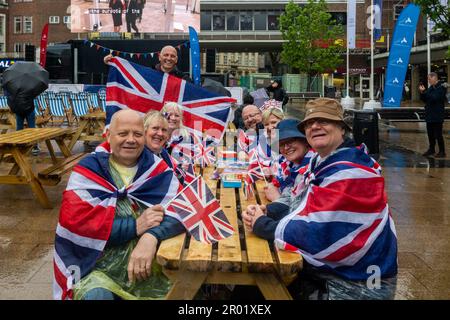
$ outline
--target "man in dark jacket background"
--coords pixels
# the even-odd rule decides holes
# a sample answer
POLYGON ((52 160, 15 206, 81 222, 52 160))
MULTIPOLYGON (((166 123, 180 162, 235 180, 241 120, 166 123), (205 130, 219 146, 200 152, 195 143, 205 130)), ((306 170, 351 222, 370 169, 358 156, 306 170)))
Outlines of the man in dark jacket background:
POLYGON ((273 99, 282 103, 282 107, 283 106, 289 101, 289 98, 286 92, 282 87, 281 81, 277 80, 271 80, 271 85, 266 88, 270 97, 270 93, 272 93, 272 99, 273 99))
POLYGON ((428 75, 428 81, 430 85, 427 90, 423 84, 419 85, 420 96, 421 100, 425 102, 425 117, 429 144, 429 148, 422 156, 431 156, 435 154, 435 144, 437 139, 439 150, 435 157, 446 157, 443 135, 443 124, 445 116, 446 93, 447 89, 438 80, 438 75, 433 72, 428 75))
MULTIPOLYGON (((8 105, 13 113, 16 115, 16 130, 23 130, 25 119, 29 128, 36 128, 35 122, 34 99, 30 94, 22 91, 19 91, 14 95, 9 94, 4 88, 5 95, 7 96, 8 105)), ((35 145, 32 150, 32 154, 35 155, 39 154, 40 150, 39 146, 35 145)))

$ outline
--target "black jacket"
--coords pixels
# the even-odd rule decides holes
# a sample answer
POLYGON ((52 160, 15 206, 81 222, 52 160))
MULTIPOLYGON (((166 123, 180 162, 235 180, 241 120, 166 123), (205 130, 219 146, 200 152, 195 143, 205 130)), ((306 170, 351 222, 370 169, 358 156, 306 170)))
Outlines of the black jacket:
MULTIPOLYGON (((193 82, 189 75, 182 72, 175 66, 175 67, 169 74, 177 77, 192 83, 193 82)), ((161 66, 158 62, 158 64, 154 66, 156 67, 154 69, 159 71, 161 72, 165 72, 161 70, 161 66)))
POLYGON ((271 91, 273 94, 273 100, 274 98, 277 102, 278 101, 282 102, 282 105, 284 105, 288 102, 289 98, 286 92, 283 88, 279 87, 273 88, 275 87, 270 86, 265 89, 270 93, 271 91))
POLYGON ((436 123, 443 122, 445 117, 445 113, 446 95, 447 90, 440 82, 435 85, 430 87, 420 95, 421 100, 426 103, 425 108, 425 121, 427 122, 436 123))
POLYGON ((18 92, 15 96, 9 95, 7 97, 8 104, 12 112, 22 117, 25 117, 32 112, 33 112, 34 108, 34 97, 32 97, 28 94, 26 94, 22 92, 18 92))

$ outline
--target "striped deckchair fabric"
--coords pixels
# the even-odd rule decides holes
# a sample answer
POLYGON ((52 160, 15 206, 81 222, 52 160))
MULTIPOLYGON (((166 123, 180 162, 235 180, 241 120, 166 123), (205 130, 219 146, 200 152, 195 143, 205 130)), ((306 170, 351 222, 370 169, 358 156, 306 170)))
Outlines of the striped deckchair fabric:
POLYGON ((70 94, 70 92, 66 91, 60 91, 59 94, 60 97, 63 105, 65 108, 68 115, 69 121, 69 123, 72 123, 74 121, 78 121, 77 117, 74 115, 74 111, 73 104, 71 101, 70 94))
POLYGON ((7 97, 5 96, 0 96, 0 109, 9 109, 9 106, 7 101, 7 97))
POLYGON ((106 90, 104 89, 100 89, 98 92, 98 96, 100 101, 100 106, 101 104, 102 111, 106 112, 106 90))
POLYGON ((67 120, 67 122, 70 126, 70 120, 66 109, 59 94, 51 91, 50 90, 47 94, 48 97, 49 107, 51 118, 52 124, 56 123, 55 122, 55 121, 62 124, 63 123, 67 120))
POLYGON ((85 115, 90 112, 89 111, 89 106, 87 102, 87 98, 85 94, 81 93, 75 93, 71 92, 70 95, 73 107, 73 114, 77 117, 79 117, 85 115))
POLYGON ((89 106, 94 110, 100 110, 100 107, 99 102, 97 96, 97 94, 92 92, 87 92, 86 94, 89 106))

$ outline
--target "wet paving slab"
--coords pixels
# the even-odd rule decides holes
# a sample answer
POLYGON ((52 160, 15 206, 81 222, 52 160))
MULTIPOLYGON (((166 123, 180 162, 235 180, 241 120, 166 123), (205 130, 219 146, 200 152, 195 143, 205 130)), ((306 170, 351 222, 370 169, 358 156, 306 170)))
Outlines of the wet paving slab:
MULTIPOLYGON (((395 128, 380 125, 380 153, 378 160, 382 166, 385 179, 385 188, 398 236, 398 252, 399 271, 395 299, 405 300, 416 299, 450 299, 450 191, 450 159, 425 158, 421 156, 427 146, 426 133, 422 124, 400 124, 395 128)), ((0 299, 52 299, 52 262, 54 233, 58 219, 60 201, 68 179, 67 174, 59 185, 52 187, 44 187, 54 208, 50 209, 42 209, 28 186, 16 185, 0 185, 0 299)), ((32 159, 34 168, 41 168, 48 164, 40 156, 32 159)), ((445 124, 446 131, 447 153, 450 149, 450 124, 445 124)), ((82 144, 76 146, 76 152, 93 150, 94 146, 86 148, 82 144)), ((1 163, 0 171, 9 171, 10 165, 1 163)))

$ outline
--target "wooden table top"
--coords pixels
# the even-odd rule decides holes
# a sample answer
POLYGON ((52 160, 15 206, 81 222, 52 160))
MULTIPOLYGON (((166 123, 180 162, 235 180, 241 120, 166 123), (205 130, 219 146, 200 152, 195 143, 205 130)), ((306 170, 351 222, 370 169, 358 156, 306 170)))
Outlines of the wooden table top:
POLYGON ((5 145, 26 145, 35 144, 38 142, 73 133, 73 129, 67 128, 26 128, 26 129, 18 131, 11 132, 0 135, 0 146, 5 145))
MULTIPOLYGON (((193 237, 189 238, 185 233, 162 242, 157 253, 157 261, 165 268, 175 270, 182 267, 188 270, 202 272, 209 271, 246 273, 251 272, 257 273, 278 272, 286 283, 291 282, 303 265, 302 257, 298 254, 275 249, 265 240, 258 237, 251 232, 245 230, 239 218, 240 212, 245 209, 247 205, 256 203, 256 199, 245 200, 242 189, 228 188, 222 188, 220 182, 208 178, 214 169, 206 167, 203 176, 214 195, 217 191, 217 198, 220 202, 221 206, 229 221, 235 230, 233 235, 220 241, 216 244, 210 245, 196 241, 193 237), (190 241, 187 248, 185 241, 190 241)), ((260 198, 263 194, 263 185, 259 184, 260 198)))

